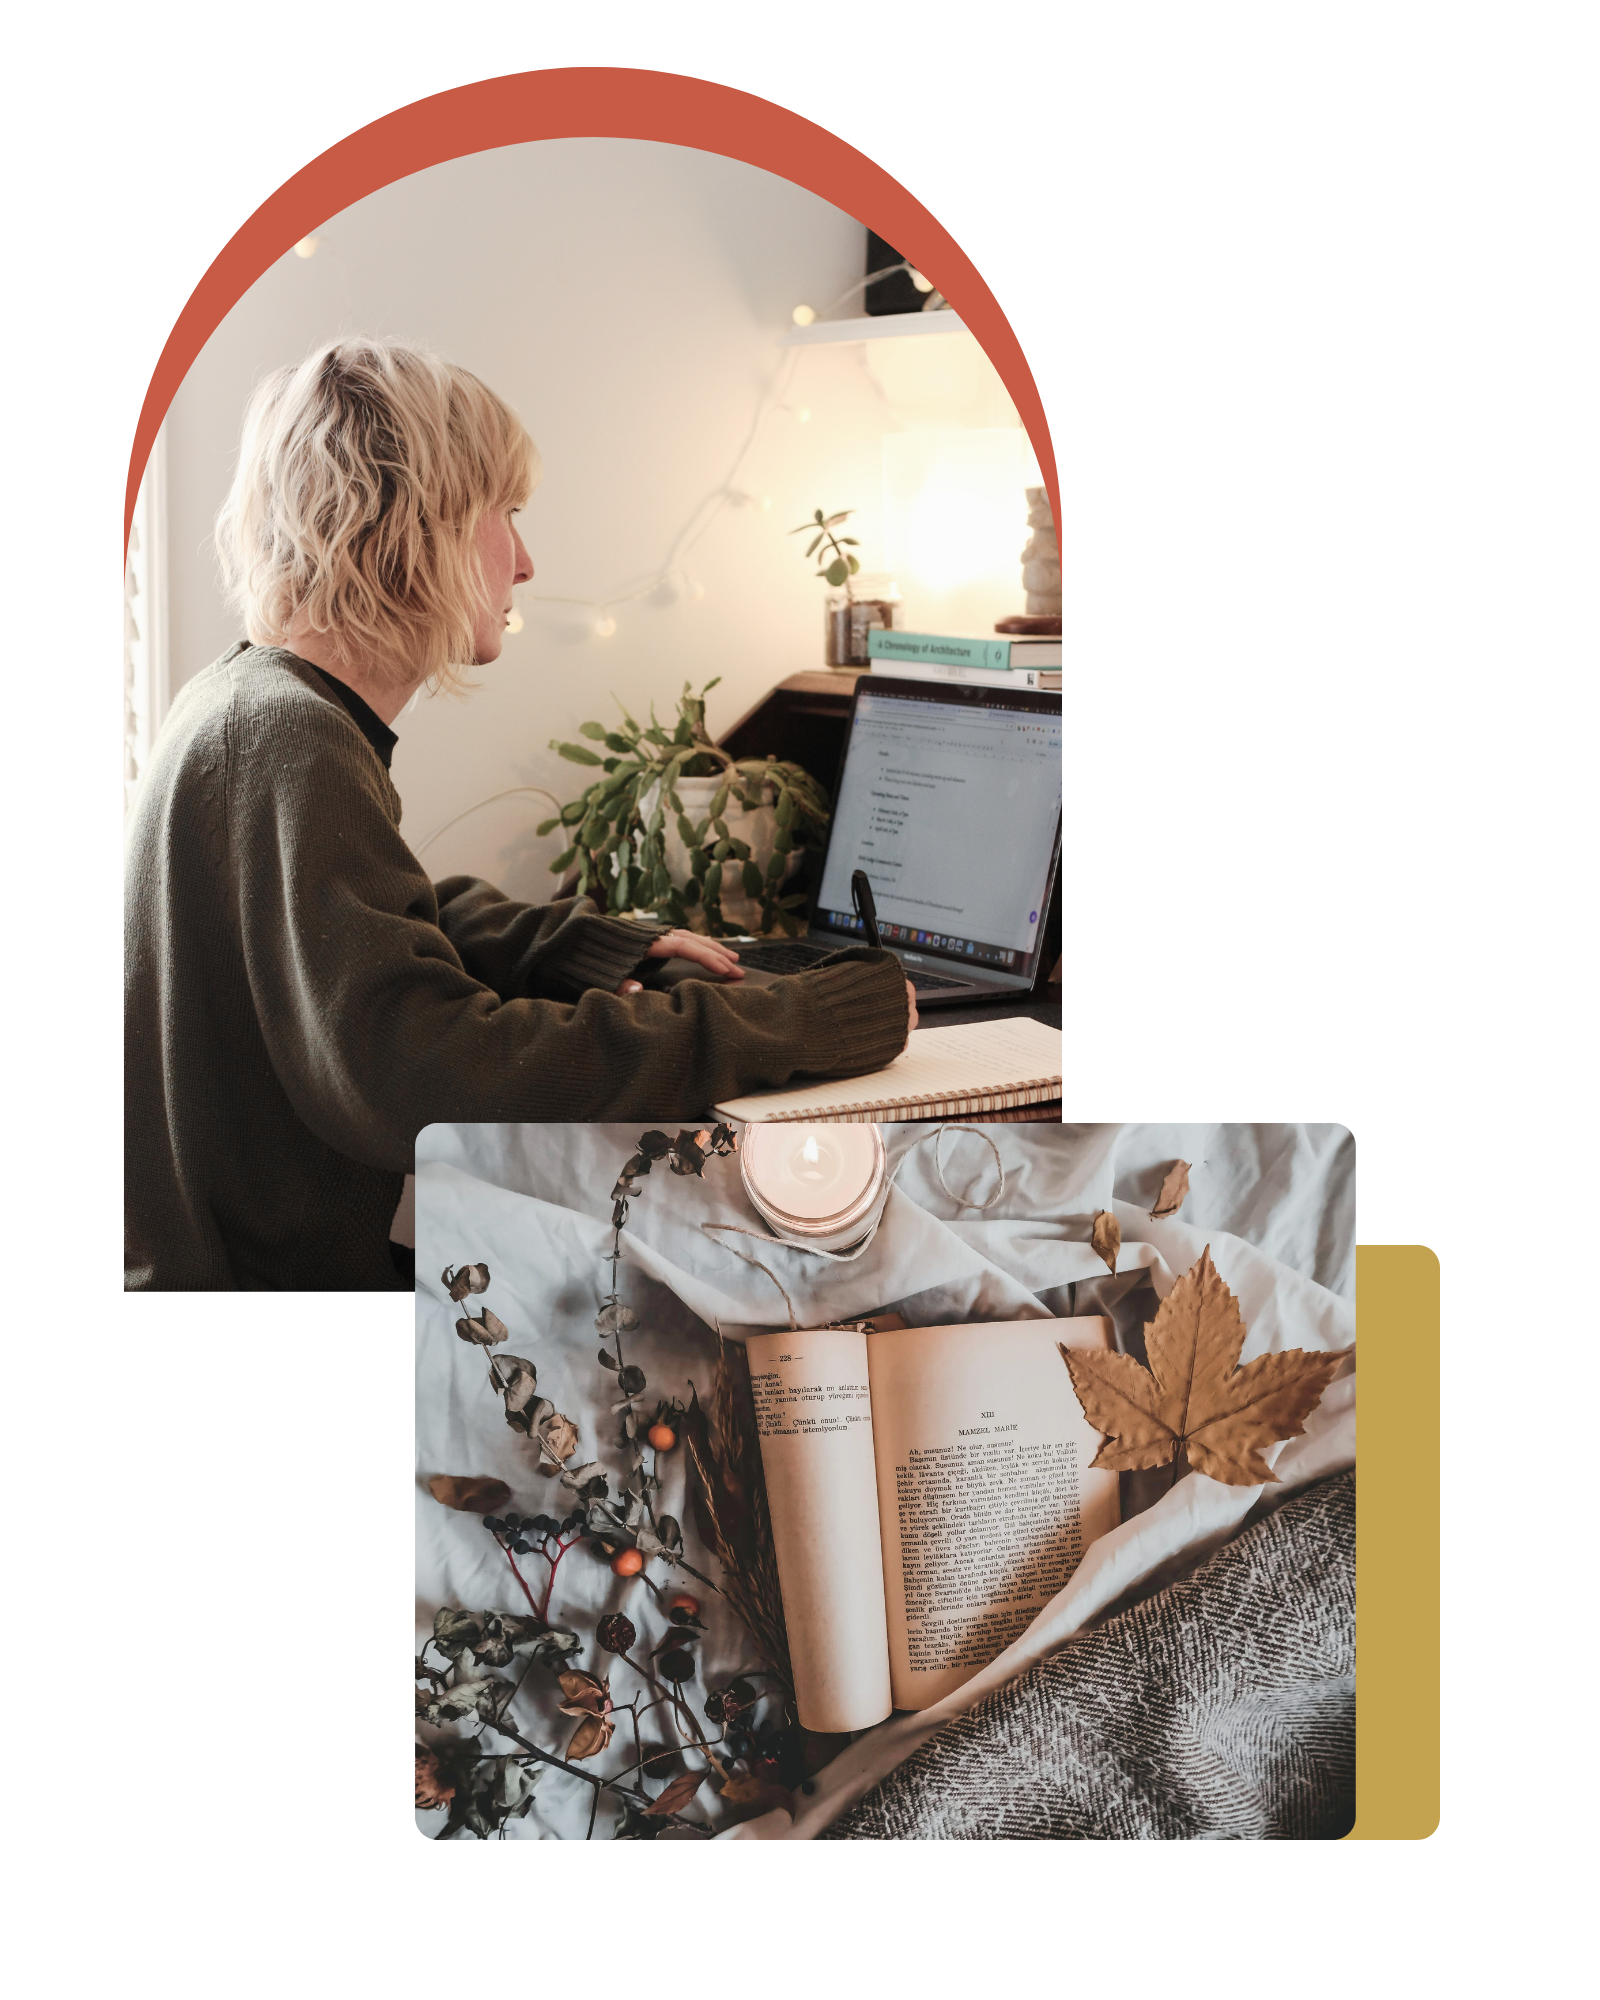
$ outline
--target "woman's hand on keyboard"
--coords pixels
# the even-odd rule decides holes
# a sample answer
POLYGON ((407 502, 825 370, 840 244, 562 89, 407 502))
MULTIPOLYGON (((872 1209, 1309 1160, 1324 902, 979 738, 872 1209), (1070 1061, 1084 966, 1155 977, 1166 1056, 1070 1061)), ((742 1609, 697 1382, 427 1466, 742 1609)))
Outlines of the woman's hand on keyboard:
MULTIPOLYGON (((720 941, 685 930, 667 930, 652 943, 644 956, 657 959, 687 959, 700 964, 717 977, 733 981, 741 980, 745 976, 738 962, 738 953, 720 941)), ((624 996, 644 990, 638 980, 629 978, 622 981, 616 991, 624 996)))

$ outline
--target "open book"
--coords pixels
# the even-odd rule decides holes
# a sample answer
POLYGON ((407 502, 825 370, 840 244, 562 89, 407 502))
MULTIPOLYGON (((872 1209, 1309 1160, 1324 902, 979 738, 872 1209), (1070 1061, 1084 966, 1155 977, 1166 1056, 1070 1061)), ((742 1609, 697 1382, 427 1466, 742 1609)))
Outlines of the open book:
POLYGON ((1089 1466, 1102 1440, 1084 1418, 1057 1345, 1109 1347, 1111 1323, 1101 1318, 1046 1319, 865 1333, 854 1328, 753 1334, 746 1343, 800 1723, 828 1734, 871 1727, 892 1710, 930 1707, 999 1655, 1067 1581, 1089 1543, 1118 1521, 1118 1475, 1089 1466))
POLYGON ((745 1121, 872 1122, 908 1111, 921 1118, 980 1117, 989 1112, 1060 1099, 1062 1086, 1062 1031, 1023 1015, 916 1031, 903 1052, 883 1070, 855 1078, 750 1094, 715 1106, 717 1116, 745 1121))

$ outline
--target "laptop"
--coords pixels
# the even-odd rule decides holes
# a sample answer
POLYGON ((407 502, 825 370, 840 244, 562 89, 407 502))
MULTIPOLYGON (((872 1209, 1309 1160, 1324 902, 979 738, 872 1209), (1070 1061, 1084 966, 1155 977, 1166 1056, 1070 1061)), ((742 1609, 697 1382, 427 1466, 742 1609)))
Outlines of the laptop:
POLYGON ((862 674, 856 685, 827 843, 805 940, 739 943, 740 965, 769 975, 804 971, 841 946, 864 941, 864 921, 855 911, 850 878, 858 868, 868 876, 883 945, 900 958, 916 991, 918 1011, 994 999, 1025 999, 1046 982, 1058 950, 1059 916, 1053 909, 1061 847, 1062 722, 1060 694, 996 686, 886 679, 862 674))

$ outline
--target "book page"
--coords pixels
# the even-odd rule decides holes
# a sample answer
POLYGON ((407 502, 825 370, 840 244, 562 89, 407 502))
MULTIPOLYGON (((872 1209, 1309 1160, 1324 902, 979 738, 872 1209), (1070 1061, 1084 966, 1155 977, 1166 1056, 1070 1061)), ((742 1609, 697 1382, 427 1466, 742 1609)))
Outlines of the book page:
POLYGON ((1062 1065, 1062 1032, 1024 1015, 914 1031, 905 1050, 886 1068, 866 1076, 744 1096, 715 1106, 717 1115, 752 1122, 786 1119, 869 1119, 883 1112, 912 1107, 942 1115, 962 1115, 965 1106, 980 1110, 985 1102, 1001 1108, 1060 1096, 1062 1065))
POLYGON ((1102 1439, 1083 1416, 1057 1345, 1109 1347, 1113 1332, 1107 1319, 1055 1319, 875 1333, 866 1340, 875 1438, 893 1705, 901 1709, 923 1709, 953 1691, 1005 1649, 1068 1580, 1090 1542, 1118 1523, 1118 1474, 1090 1466, 1102 1439))
POLYGON ((753 1334, 746 1345, 800 1723, 807 1729, 830 1734, 867 1728, 891 1713, 882 1552, 865 1334, 851 1329, 753 1334))

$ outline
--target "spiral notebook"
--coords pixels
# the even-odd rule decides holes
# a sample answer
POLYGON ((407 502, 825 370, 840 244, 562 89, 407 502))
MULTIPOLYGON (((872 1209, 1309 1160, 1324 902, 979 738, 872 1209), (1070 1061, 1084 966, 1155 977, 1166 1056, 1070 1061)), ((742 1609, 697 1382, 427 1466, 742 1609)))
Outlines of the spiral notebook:
POLYGON ((972 1118, 1060 1099, 1062 1088, 1062 1032, 1028 1017, 1007 1018, 916 1031, 901 1055, 881 1071, 850 1079, 747 1095, 715 1105, 717 1116, 748 1122, 874 1122, 899 1118, 972 1118))

